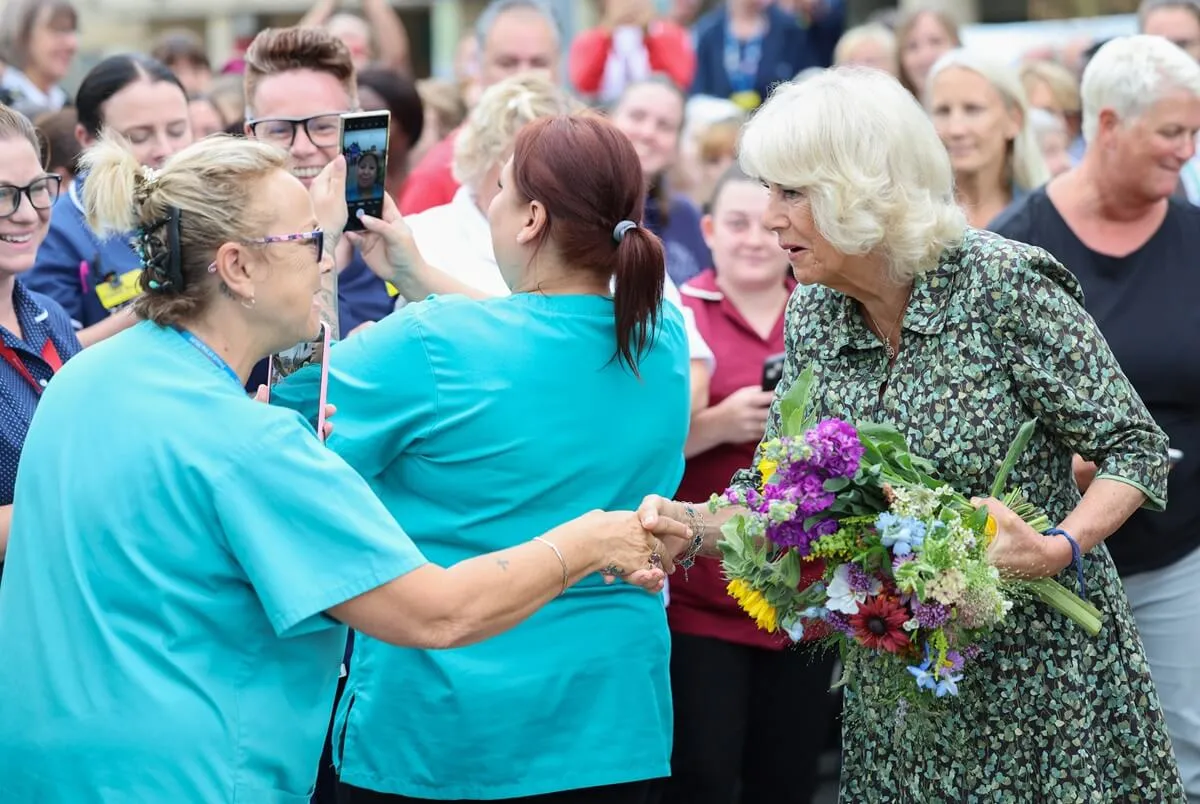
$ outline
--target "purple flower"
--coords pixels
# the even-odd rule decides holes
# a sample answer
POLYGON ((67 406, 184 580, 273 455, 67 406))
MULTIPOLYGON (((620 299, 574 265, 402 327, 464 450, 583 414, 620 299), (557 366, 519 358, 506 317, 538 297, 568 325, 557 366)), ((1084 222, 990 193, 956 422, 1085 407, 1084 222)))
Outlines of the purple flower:
POLYGON ((919 626, 925 629, 936 629, 946 624, 950 618, 950 612, 949 608, 939 603, 923 603, 913 600, 912 607, 914 616, 919 626))
POLYGON ((781 547, 793 547, 801 557, 807 557, 811 552, 811 546, 813 542, 825 536, 836 532, 838 527, 836 521, 831 519, 822 520, 809 529, 804 528, 805 517, 797 517, 782 523, 772 523, 767 529, 766 535, 771 542, 781 547))
POLYGON ((951 650, 946 653, 946 659, 951 665, 943 671, 949 674, 953 674, 962 670, 964 663, 964 657, 957 651, 951 650))
POLYGON ((805 439, 814 452, 809 463, 819 468, 825 479, 836 477, 852 478, 858 470, 864 450, 856 431, 851 425, 839 419, 832 418, 823 420, 805 434, 805 439))
POLYGON ((873 587, 873 583, 874 579, 863 569, 857 564, 852 563, 848 565, 848 582, 852 591, 859 592, 870 592, 873 587))
POLYGON ((835 630, 840 631, 848 635, 853 635, 854 629, 850 622, 850 616, 837 611, 830 611, 825 618, 827 623, 835 630))

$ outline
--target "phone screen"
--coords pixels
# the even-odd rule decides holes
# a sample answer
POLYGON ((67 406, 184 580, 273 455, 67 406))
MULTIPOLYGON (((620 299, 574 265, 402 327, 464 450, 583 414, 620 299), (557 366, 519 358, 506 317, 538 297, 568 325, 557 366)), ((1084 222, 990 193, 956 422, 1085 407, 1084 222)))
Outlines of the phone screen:
POLYGON ((374 217, 382 217, 390 126, 390 111, 351 113, 342 115, 341 150, 347 165, 346 196, 348 216, 346 230, 361 230, 362 226, 357 217, 358 209, 374 217))
POLYGON ((319 372, 319 385, 317 413, 317 433, 320 440, 325 442, 325 428, 328 387, 328 359, 330 348, 330 330, 325 322, 321 322, 321 333, 316 339, 302 342, 291 348, 270 356, 268 364, 268 399, 278 385, 299 372, 319 372))
POLYGON ((769 357, 764 361, 761 386, 763 391, 774 391, 781 379, 785 357, 785 354, 779 354, 769 357))

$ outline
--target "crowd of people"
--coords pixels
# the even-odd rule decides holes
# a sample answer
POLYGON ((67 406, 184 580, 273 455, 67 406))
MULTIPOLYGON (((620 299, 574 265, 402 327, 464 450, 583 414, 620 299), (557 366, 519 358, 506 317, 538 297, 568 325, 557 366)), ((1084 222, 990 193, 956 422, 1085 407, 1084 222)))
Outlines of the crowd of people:
MULTIPOLYGON (((69 95, 62 85, 76 56, 78 15, 68 0, 10 0, 0 19, 0 801, 406 803, 499 800, 537 804, 809 804, 820 783, 822 756, 839 755, 843 802, 1200 802, 1200 375, 1187 255, 1200 250, 1200 2, 1144 0, 1135 35, 1011 54, 964 47, 956 20, 934 7, 880 14, 849 28, 841 0, 731 0, 661 13, 653 0, 603 0, 600 24, 567 41, 545 0, 491 0, 460 47, 454 80, 415 79, 407 30, 386 0, 363 0, 360 18, 320 0, 297 27, 262 30, 236 59, 214 68, 195 36, 172 30, 146 51, 103 58, 69 95), (818 628, 799 641, 757 628, 726 592, 718 544, 727 516, 704 505, 715 492, 759 486, 758 445, 780 432, 780 398, 809 365, 820 414, 893 422, 952 485, 982 497, 1021 421, 1040 423, 1012 477, 1085 554, 1078 569, 1106 624, 1092 639, 1041 605, 1023 600, 980 651, 981 681, 929 744, 901 741, 869 675, 845 692, 818 628), (341 114, 390 111, 383 212, 348 233, 341 114), (315 336, 323 322, 334 335, 326 378, 315 364, 266 389, 268 356, 315 336)), ((1073 562, 1068 541, 1042 536, 1001 505, 992 563, 1018 578, 1058 576, 1073 562)))

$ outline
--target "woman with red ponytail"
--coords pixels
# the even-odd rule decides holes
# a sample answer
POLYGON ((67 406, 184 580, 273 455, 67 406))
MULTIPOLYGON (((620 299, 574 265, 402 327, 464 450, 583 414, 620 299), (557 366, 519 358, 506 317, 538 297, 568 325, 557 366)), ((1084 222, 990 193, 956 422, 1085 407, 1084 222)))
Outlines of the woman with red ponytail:
MULTIPOLYGON (((431 562, 477 554, 528 540, 578 512, 633 509, 647 493, 672 494, 680 480, 689 415, 688 350, 682 315, 662 300, 665 271, 662 243, 640 224, 645 196, 640 164, 629 140, 598 114, 540 118, 521 130, 487 212, 497 264, 512 295, 486 299, 446 294, 410 304, 331 350, 328 399, 338 407, 337 426, 328 444, 361 473, 431 562)), ((668 632, 662 597, 637 588, 655 567, 620 567, 586 578, 518 627, 481 644, 447 651, 400 650, 360 634, 334 728, 344 802, 515 801, 653 804, 670 769, 672 726, 668 632)), ((396 276, 422 262, 393 206, 382 220, 363 217, 362 255, 381 276, 396 276)), ((666 566, 683 545, 666 542, 657 559, 666 566)), ((564 551, 564 572, 574 572, 564 551)))

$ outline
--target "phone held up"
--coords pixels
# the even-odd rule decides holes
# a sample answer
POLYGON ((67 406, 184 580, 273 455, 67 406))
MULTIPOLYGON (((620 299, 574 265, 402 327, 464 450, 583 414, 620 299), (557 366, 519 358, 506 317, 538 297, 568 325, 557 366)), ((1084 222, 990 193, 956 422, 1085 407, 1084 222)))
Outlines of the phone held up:
POLYGON ((363 227, 358 217, 359 210, 374 217, 382 217, 390 127, 390 111, 374 111, 341 114, 340 150, 346 161, 347 172, 346 185, 346 198, 348 217, 345 231, 361 231, 363 227))
POLYGON ((784 353, 770 356, 764 362, 762 374, 761 387, 763 391, 774 391, 781 379, 785 357, 784 353))
POLYGON ((330 329, 323 320, 320 325, 320 333, 316 339, 302 342, 291 348, 269 356, 267 379, 268 400, 278 384, 304 369, 311 372, 319 371, 319 386, 317 414, 317 435, 323 444, 325 440, 326 409, 328 401, 328 364, 330 348, 330 329))

